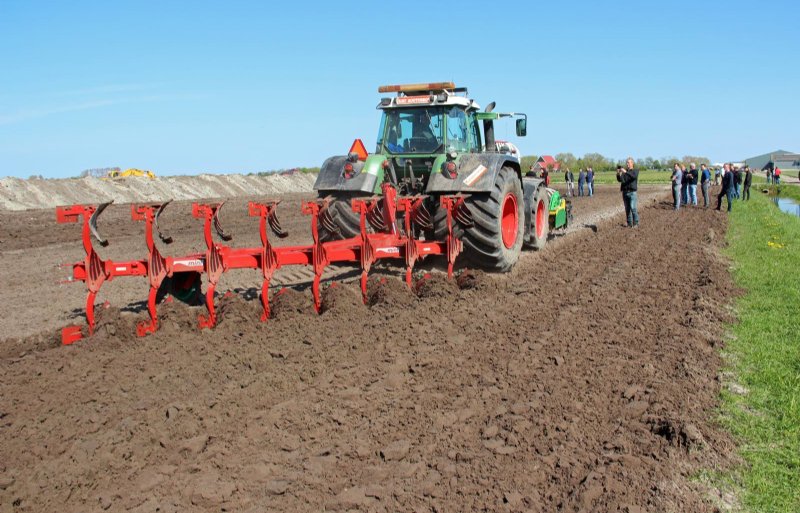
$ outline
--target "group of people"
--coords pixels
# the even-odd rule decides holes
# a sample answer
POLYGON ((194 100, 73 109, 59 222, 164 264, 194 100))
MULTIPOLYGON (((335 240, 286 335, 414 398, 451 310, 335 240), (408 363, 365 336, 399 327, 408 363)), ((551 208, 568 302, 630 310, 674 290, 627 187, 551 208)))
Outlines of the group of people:
POLYGON ((782 170, 776 166, 771 160, 770 162, 762 169, 766 171, 766 176, 767 184, 771 184, 780 185, 782 170))
MULTIPOLYGON (((577 196, 593 196, 594 190, 594 182, 595 174, 592 167, 589 167, 584 170, 583 168, 580 169, 578 175, 578 185, 577 196)), ((564 176, 565 182, 567 186, 567 195, 572 197, 576 196, 574 174, 570 169, 566 169, 564 176)))
MULTIPOLYGON (((698 206, 697 191, 698 181, 701 187, 704 208, 708 208, 711 204, 709 196, 709 192, 711 185, 711 172, 704 163, 698 171, 695 163, 691 163, 688 171, 685 165, 676 163, 671 176, 673 201, 673 210, 679 210, 682 205, 698 206)), ((718 196, 716 210, 721 210, 722 199, 724 196, 727 200, 728 213, 732 210, 732 199, 749 200, 753 173, 749 166, 742 168, 726 162, 722 168, 715 171, 713 185, 722 185, 718 196)))
POLYGON ((709 192, 711 181, 711 172, 704 163, 699 171, 695 163, 691 163, 688 171, 684 164, 675 163, 671 177, 673 200, 673 206, 675 210, 679 209, 681 205, 698 205, 697 188, 699 182, 705 209, 710 205, 709 192))

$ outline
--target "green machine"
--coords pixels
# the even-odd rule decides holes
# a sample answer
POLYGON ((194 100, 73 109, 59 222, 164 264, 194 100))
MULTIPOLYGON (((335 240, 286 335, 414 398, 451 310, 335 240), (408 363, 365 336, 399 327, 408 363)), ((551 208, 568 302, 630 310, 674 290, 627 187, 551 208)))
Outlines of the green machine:
POLYGON ((382 184, 389 181, 399 194, 423 197, 430 215, 430 224, 424 228, 432 238, 440 238, 446 230, 446 214, 439 204, 439 196, 457 194, 464 197, 464 206, 456 227, 464 246, 464 258, 471 264, 493 271, 509 271, 516 262, 524 246, 540 250, 545 246, 550 230, 566 228, 570 217, 569 204, 539 177, 526 175, 521 168, 519 151, 512 144, 495 140, 494 122, 504 118, 515 119, 516 136, 526 136, 527 115, 520 113, 494 112, 494 101, 483 110, 468 94, 467 89, 448 82, 432 83, 380 86, 377 92, 396 95, 383 97, 376 108, 382 112, 375 151, 369 155, 360 140, 356 141, 348 154, 330 157, 323 163, 314 187, 320 197, 327 199, 326 221, 320 231, 323 240, 350 238, 359 233, 359 215, 352 210, 351 199, 380 194, 382 184))

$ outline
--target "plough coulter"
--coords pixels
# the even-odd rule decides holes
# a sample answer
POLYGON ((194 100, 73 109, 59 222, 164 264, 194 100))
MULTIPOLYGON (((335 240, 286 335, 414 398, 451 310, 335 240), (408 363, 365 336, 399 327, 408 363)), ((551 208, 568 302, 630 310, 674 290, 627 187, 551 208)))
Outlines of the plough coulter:
MULTIPOLYGON (((473 222, 460 194, 438 196, 439 207, 446 215, 447 230, 443 240, 429 240, 416 236, 432 228, 431 216, 425 206, 426 196, 399 196, 392 184, 384 183, 381 196, 353 198, 350 207, 359 219, 359 234, 346 239, 325 241, 320 237, 320 229, 337 230, 330 220, 329 199, 322 198, 302 203, 302 212, 311 217, 312 244, 282 247, 273 245, 270 234, 282 239, 288 235, 281 227, 276 212, 279 201, 249 202, 247 211, 251 217, 259 217, 260 247, 238 248, 225 244, 232 239, 222 228, 218 215, 224 204, 192 204, 192 216, 203 221, 205 251, 178 257, 162 255, 155 241, 154 230, 163 244, 169 244, 173 240, 159 228, 159 218, 169 203, 131 206, 131 220, 144 222, 146 257, 138 260, 118 261, 102 259, 95 248, 93 238, 101 247, 109 244, 97 231, 97 220, 111 202, 95 205, 75 205, 56 208, 57 223, 82 223, 82 240, 86 257, 72 265, 72 280, 85 282, 87 289, 85 313, 88 334, 93 334, 96 326, 94 307, 97 295, 104 283, 122 277, 145 277, 149 283, 147 306, 149 319, 137 324, 137 335, 144 336, 158 329, 157 303, 166 288, 170 294, 185 300, 193 290, 199 293, 201 277, 205 276, 206 288, 204 298, 207 313, 198 316, 200 328, 213 328, 216 324, 215 289, 225 271, 236 269, 254 269, 261 273, 262 322, 270 319, 269 285, 275 271, 285 266, 300 265, 313 267, 312 295, 316 312, 321 310, 321 279, 326 266, 333 264, 352 263, 361 267, 360 288, 366 303, 368 273, 375 262, 382 259, 401 260, 405 265, 405 281, 411 287, 413 267, 417 261, 432 255, 446 256, 448 276, 452 277, 454 263, 463 246, 456 234, 455 225, 469 226, 473 222)), ((66 326, 62 331, 62 343, 70 344, 84 337, 84 326, 66 326)))

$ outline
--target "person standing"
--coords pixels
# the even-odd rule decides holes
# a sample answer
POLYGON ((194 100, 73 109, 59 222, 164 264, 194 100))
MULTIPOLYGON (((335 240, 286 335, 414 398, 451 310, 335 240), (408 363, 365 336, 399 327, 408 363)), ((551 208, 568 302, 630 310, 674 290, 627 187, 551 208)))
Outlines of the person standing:
POLYGON ((697 193, 698 173, 695 162, 690 164, 688 187, 688 204, 695 206, 697 206, 697 193))
POLYGON ((771 184, 773 180, 774 171, 775 167, 774 162, 771 160, 767 162, 767 163, 762 169, 762 171, 766 171, 766 176, 767 184, 771 184))
POLYGON ((719 183, 721 175, 721 171, 719 167, 716 167, 714 171, 714 186, 720 185, 719 184, 719 183))
POLYGON ((679 164, 675 163, 671 177, 672 185, 673 202, 674 210, 679 210, 681 203, 681 197, 680 193, 682 181, 682 173, 679 164))
POLYGON ((744 182, 743 185, 742 200, 750 200, 750 189, 752 182, 752 172, 748 165, 747 167, 746 165, 745 170, 744 182))
POLYGON ((568 167, 565 173, 565 184, 566 182, 568 196, 573 197, 575 196, 574 183, 574 174, 568 167))
POLYGON ((580 168, 579 172, 578 183, 578 196, 584 196, 584 186, 586 178, 586 175, 583 168, 580 168))
POLYGON ((704 201, 704 208, 708 208, 710 202, 709 197, 709 190, 711 178, 710 172, 705 164, 701 164, 701 172, 700 177, 701 185, 701 189, 704 201))
POLYGON ((780 185, 780 180, 782 172, 780 168, 776 166, 774 172, 773 180, 775 185, 780 185))
POLYGON ((723 167, 723 172, 720 191, 717 198, 717 205, 716 210, 721 211, 722 200, 723 196, 727 198, 728 206, 727 211, 731 213, 733 198, 733 190, 734 186, 733 181, 733 173, 730 164, 726 163, 723 167))
POLYGON ((588 191, 588 195, 589 197, 593 196, 594 178, 594 172, 592 167, 589 167, 587 170, 586 182, 588 191))
POLYGON ((684 206, 688 204, 688 187, 689 179, 688 172, 685 165, 681 164, 680 166, 681 172, 681 202, 684 206))
POLYGON ((739 168, 732 165, 733 169, 733 181, 734 189, 733 198, 739 199, 741 195, 741 187, 742 179, 741 172, 739 168))
POLYGON ((626 216, 627 227, 638 227, 639 223, 637 194, 638 184, 638 176, 639 172, 634 165, 634 160, 631 156, 626 161, 627 169, 619 166, 617 170, 617 179, 620 183, 620 189, 622 193, 626 216))

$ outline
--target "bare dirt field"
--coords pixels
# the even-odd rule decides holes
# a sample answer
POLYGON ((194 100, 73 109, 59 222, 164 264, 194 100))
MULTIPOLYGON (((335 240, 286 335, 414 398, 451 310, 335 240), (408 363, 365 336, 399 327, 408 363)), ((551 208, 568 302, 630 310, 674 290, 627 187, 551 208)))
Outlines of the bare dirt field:
MULTIPOLYGON (((97 335, 71 346, 57 346, 57 328, 78 321, 83 301, 82 283, 56 284, 68 271, 54 266, 82 258, 77 225, 55 225, 53 210, 0 212, 0 275, 3 285, 0 354, 0 511, 402 511, 659 512, 714 511, 709 490, 693 478, 699 470, 729 465, 732 444, 713 422, 719 389, 720 347, 733 289, 726 263, 718 254, 728 224, 724 214, 695 208, 673 213, 662 188, 644 189, 640 193, 641 228, 623 229, 619 190, 599 186, 596 197, 575 199, 575 226, 538 253, 526 253, 509 275, 474 274, 455 283, 438 274, 414 295, 395 280, 372 282, 370 306, 363 305, 352 283, 327 288, 323 314, 313 314, 310 293, 301 287, 275 297, 272 320, 260 324, 253 289, 260 282, 257 271, 226 273, 220 286, 239 292, 220 301, 221 321, 217 329, 200 331, 195 325, 197 310, 175 303, 162 306, 162 330, 141 340, 133 334, 147 289, 146 280, 132 277, 105 284, 101 296, 113 306, 101 310, 97 335)), ((129 221, 129 210, 120 205, 104 214, 99 229, 112 240, 101 256, 118 259, 144 256, 142 226, 129 221)), ((202 250, 200 223, 189 216, 188 203, 177 203, 164 217, 164 225, 177 240, 169 254, 202 250)), ((239 246, 258 244, 257 220, 245 217, 245 199, 236 199, 223 212, 223 221, 239 246)), ((300 195, 287 195, 279 211, 292 243, 308 239, 308 219, 299 214, 300 195)), ((286 272, 276 282, 302 283, 304 274, 286 272)))

